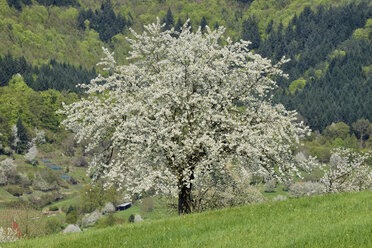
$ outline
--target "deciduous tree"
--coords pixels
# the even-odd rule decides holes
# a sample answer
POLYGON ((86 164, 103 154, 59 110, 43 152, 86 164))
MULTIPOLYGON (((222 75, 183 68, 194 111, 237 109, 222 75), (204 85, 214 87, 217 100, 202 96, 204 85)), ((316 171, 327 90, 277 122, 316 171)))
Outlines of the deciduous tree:
POLYGON ((217 178, 226 175, 228 162, 243 171, 260 171, 271 177, 282 178, 296 171, 290 145, 307 132, 303 124, 296 121, 296 112, 286 110, 283 106, 272 102, 272 90, 277 87, 274 78, 283 75, 279 67, 284 61, 272 66, 271 61, 247 50, 249 42, 241 41, 234 43, 228 38, 223 38, 224 28, 212 31, 206 25, 206 32, 202 34, 200 26, 197 32, 191 32, 187 21, 177 39, 171 31, 163 31, 159 19, 157 23, 145 26, 145 32, 141 35, 133 32, 134 39, 128 39, 131 45, 131 50, 129 60, 133 62, 128 65, 117 65, 111 53, 104 49, 107 57, 101 62, 110 72, 108 77, 99 76, 86 86, 88 97, 65 107, 62 112, 68 116, 63 123, 67 128, 75 132, 78 142, 87 139, 91 141, 87 148, 96 152, 89 166, 94 180, 105 179, 107 186, 115 184, 133 195, 150 190, 165 194, 178 195, 178 209, 180 214, 192 212, 193 190, 195 186, 202 187, 207 178, 217 178))

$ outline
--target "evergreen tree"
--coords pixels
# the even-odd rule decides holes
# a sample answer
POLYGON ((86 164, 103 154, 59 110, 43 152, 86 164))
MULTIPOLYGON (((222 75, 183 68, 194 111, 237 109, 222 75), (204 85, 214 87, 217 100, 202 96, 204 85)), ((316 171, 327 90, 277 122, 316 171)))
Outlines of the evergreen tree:
POLYGON ((187 13, 186 18, 186 20, 190 19, 188 23, 187 22, 187 27, 191 27, 190 28, 191 33, 193 30, 192 26, 192 22, 187 13))
POLYGON ((175 28, 174 30, 178 32, 181 32, 181 28, 183 25, 183 23, 180 17, 179 17, 176 23, 175 28))
POLYGON ((200 26, 201 28, 201 32, 204 33, 205 31, 205 29, 208 24, 206 18, 203 16, 201 20, 200 26))
POLYGON ((27 130, 22 121, 21 118, 19 118, 16 124, 17 130, 17 137, 19 141, 17 142, 16 151, 18 154, 22 154, 26 152, 27 150, 27 146, 29 142, 29 138, 28 135, 27 130))
POLYGON ((30 0, 22 0, 22 3, 25 5, 29 5, 27 6, 32 5, 32 1, 30 0))
POLYGON ((272 32, 273 28, 273 22, 274 24, 273 19, 271 19, 267 26, 265 33, 268 34, 270 34, 272 32))
POLYGON ((166 25, 163 27, 163 31, 168 30, 170 30, 173 26, 174 28, 174 18, 170 8, 169 7, 166 15, 164 19, 163 18, 163 23, 166 25))
POLYGON ((248 41, 251 41, 252 43, 250 46, 251 49, 255 49, 259 48, 261 41, 260 32, 259 34, 258 24, 255 18, 251 16, 247 19, 249 20, 244 20, 242 24, 242 28, 241 39, 248 41))

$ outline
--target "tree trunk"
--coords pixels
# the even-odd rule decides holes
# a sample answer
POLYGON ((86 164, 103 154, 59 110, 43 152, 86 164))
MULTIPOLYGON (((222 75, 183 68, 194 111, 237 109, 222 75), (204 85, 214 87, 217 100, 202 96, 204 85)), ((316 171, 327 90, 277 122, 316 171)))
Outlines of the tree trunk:
POLYGON ((186 185, 181 184, 180 186, 179 184, 179 190, 178 207, 178 211, 179 215, 192 213, 191 212, 192 205, 191 196, 191 185, 190 183, 190 188, 185 186, 186 185))
POLYGON ((364 134, 361 130, 360 137, 360 147, 362 150, 363 146, 363 140, 364 134))

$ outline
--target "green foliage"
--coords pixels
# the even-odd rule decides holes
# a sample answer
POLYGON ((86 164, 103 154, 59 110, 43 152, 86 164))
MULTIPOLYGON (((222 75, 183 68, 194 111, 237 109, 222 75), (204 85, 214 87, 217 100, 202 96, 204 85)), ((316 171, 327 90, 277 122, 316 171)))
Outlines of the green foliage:
POLYGON ((85 21, 88 20, 89 22, 89 27, 97 31, 101 40, 105 42, 110 42, 112 37, 121 32, 127 27, 131 25, 125 17, 120 14, 116 15, 114 11, 113 6, 110 0, 105 0, 101 5, 100 9, 94 12, 90 9, 86 10, 80 10, 79 15, 77 19, 78 20, 77 27, 85 31, 86 25, 85 21))
POLYGON ((150 197, 146 197, 148 198, 144 198, 142 201, 141 211, 144 212, 150 212, 154 210, 154 206, 153 199, 150 197))
POLYGON ((303 175, 304 180, 306 181, 315 182, 319 182, 322 177, 324 173, 320 168, 316 168, 314 169, 310 172, 303 175))
POLYGON ((22 12, 15 15, 5 2, 5 7, 3 7, 5 0, 0 0, 0 26, 4 28, 0 28, 0 55, 5 55, 10 51, 14 56, 19 57, 24 56, 31 64, 36 65, 48 62, 51 58, 74 65, 81 65, 86 68, 92 68, 100 58, 102 53, 101 48, 103 44, 97 36, 92 42, 92 36, 87 32, 78 32, 76 21, 77 9, 72 7, 68 8, 53 6, 46 7, 35 4, 27 8, 24 8, 22 12), (80 44, 86 42, 91 45, 89 49, 85 50, 80 49, 80 44))
POLYGON ((307 146, 307 147, 309 150, 311 155, 318 158, 316 159, 320 160, 319 161, 324 163, 329 162, 329 161, 331 154, 331 148, 326 146, 307 146))
POLYGON ((112 188, 105 190, 102 184, 97 184, 95 185, 87 185, 83 188, 80 201, 81 201, 80 205, 83 212, 88 213, 92 212, 97 209, 99 209, 105 205, 105 203, 110 202, 116 202, 117 194, 117 193, 116 189, 112 188))
POLYGON ((339 138, 343 140, 347 138, 350 134, 350 128, 346 123, 342 122, 337 122, 339 123, 333 123, 325 128, 322 134, 327 138, 330 139, 334 139, 339 138))
POLYGON ((355 122, 352 125, 354 133, 356 134, 360 141, 360 147, 363 148, 364 146, 364 141, 368 139, 371 135, 372 137, 372 123, 368 122, 370 121, 366 119, 360 119, 355 122))
POLYGON ((173 15, 170 8, 169 7, 166 15, 163 19, 162 22, 166 25, 163 28, 163 30, 169 30, 173 27, 174 27, 175 22, 174 19, 173 15))
POLYGON ((124 222, 123 221, 123 220, 116 217, 112 214, 107 215, 109 216, 103 218, 97 221, 99 222, 94 226, 97 228, 104 228, 108 227, 113 226, 119 222, 120 223, 124 222))
POLYGON ((368 18, 371 7, 366 1, 358 1, 335 7, 318 6, 315 11, 308 7, 291 19, 287 27, 281 29, 280 26, 269 34, 258 51, 276 61, 284 54, 292 60, 284 66, 286 71, 289 75, 289 80, 279 79, 279 85, 284 88, 289 87, 292 94, 288 95, 285 90, 278 91, 277 101, 283 103, 288 109, 297 109, 305 119, 312 129, 321 131, 327 126, 334 122, 342 121, 349 125, 361 118, 372 119, 372 112, 370 111, 372 86, 369 82, 371 78, 360 68, 370 65, 372 56, 371 42, 365 39, 356 39, 351 38, 353 31, 358 28, 364 27, 368 18), (303 89, 296 92, 295 84, 290 84, 293 79, 302 78, 307 81, 303 89), (329 25, 330 20, 340 25, 329 25))
POLYGON ((21 196, 25 193, 25 189, 15 185, 7 185, 5 188, 5 190, 9 193, 14 196, 18 196, 17 197, 21 196))
POLYGON ((128 219, 129 224, 130 223, 134 223, 135 216, 132 214, 131 214, 128 219))
POLYGON ((53 206, 48 209, 51 211, 57 211, 60 209, 56 206, 53 206))
POLYGON ((57 232, 61 231, 62 224, 63 224, 61 219, 57 217, 52 217, 46 220, 45 226, 46 234, 50 234, 59 233, 57 232))
POLYGON ((63 117, 59 115, 55 112, 62 107, 62 102, 70 103, 78 99, 77 95, 73 93, 62 92, 62 93, 55 90, 51 90, 40 92, 36 92, 27 86, 22 77, 15 75, 10 81, 8 86, 0 87, 0 128, 2 126, 0 139, 6 146, 10 146, 10 138, 12 135, 10 127, 18 122, 18 120, 21 120, 22 124, 26 129, 22 127, 19 133, 22 136, 20 146, 18 152, 23 153, 26 149, 26 145, 30 138, 27 129, 33 128, 35 127, 39 129, 47 129, 55 131, 59 129, 59 124, 63 117))
POLYGON ((251 15, 248 19, 243 21, 242 26, 241 40, 251 41, 252 43, 249 47, 252 49, 258 49, 261 43, 261 36, 258 28, 258 24, 255 17, 251 17, 251 15))
POLYGON ((66 214, 66 222, 69 224, 74 224, 76 223, 78 218, 77 211, 76 209, 73 209, 67 213, 66 214))
POLYGON ((302 78, 300 79, 294 80, 289 86, 289 90, 292 95, 295 94, 296 91, 300 91, 304 88, 306 84, 306 80, 302 78))
POLYGON ((14 58, 8 53, 4 58, 0 57, 0 86, 3 86, 7 85, 9 80, 16 74, 22 74, 28 86, 37 91, 52 89, 61 90, 67 90, 75 92, 79 92, 80 88, 75 87, 79 84, 84 84, 89 83, 90 80, 96 76, 95 69, 90 70, 86 70, 81 67, 77 67, 64 63, 59 63, 53 59, 50 60, 48 64, 44 64, 39 67, 28 64, 24 57, 14 58))
POLYGON ((25 126, 24 126, 22 121, 21 118, 18 118, 18 120, 16 124, 17 132, 17 137, 18 141, 15 148, 17 153, 22 154, 26 152, 27 151, 27 147, 30 140, 29 137, 29 135, 25 126))

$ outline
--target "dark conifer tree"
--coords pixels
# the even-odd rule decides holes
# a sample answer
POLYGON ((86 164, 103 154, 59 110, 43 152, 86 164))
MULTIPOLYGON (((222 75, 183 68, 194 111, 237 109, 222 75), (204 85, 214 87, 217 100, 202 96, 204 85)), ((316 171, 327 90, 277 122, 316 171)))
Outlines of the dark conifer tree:
POLYGON ((206 18, 203 16, 201 20, 200 26, 201 28, 201 32, 204 33, 205 31, 205 29, 208 24, 206 18))
POLYGON ((30 0, 22 0, 22 3, 25 5, 29 5, 27 6, 32 5, 32 1, 30 0))
POLYGON ((163 28, 164 32, 166 30, 170 30, 173 26, 174 28, 174 18, 170 8, 169 7, 166 15, 164 19, 163 18, 163 22, 165 25, 163 28))
POLYGON ((29 138, 26 127, 24 125, 21 119, 22 118, 19 118, 16 124, 17 130, 17 135, 18 141, 16 147, 16 152, 19 154, 24 154, 27 150, 27 146, 29 142, 29 138))
POLYGON ((261 38, 258 27, 258 24, 255 18, 251 16, 247 19, 249 20, 244 20, 242 24, 242 28, 241 39, 248 41, 251 41, 252 43, 250 46, 251 49, 255 49, 259 48, 261 42, 261 38))
POLYGON ((267 26, 265 33, 268 34, 270 34, 272 32, 273 28, 273 22, 274 24, 273 19, 271 19, 267 26))

